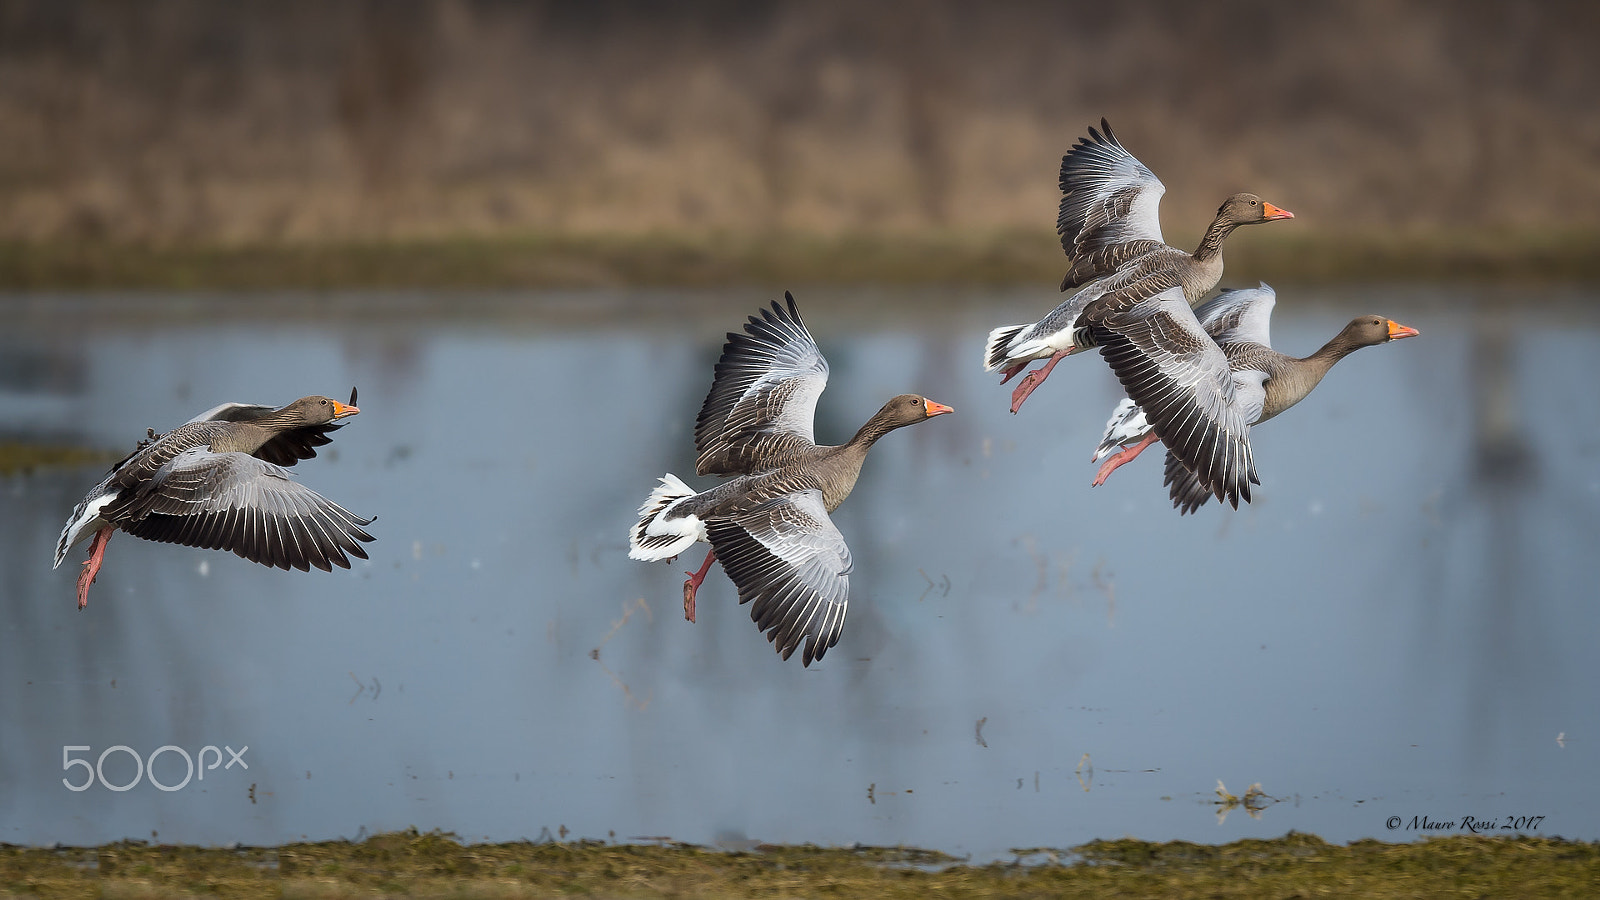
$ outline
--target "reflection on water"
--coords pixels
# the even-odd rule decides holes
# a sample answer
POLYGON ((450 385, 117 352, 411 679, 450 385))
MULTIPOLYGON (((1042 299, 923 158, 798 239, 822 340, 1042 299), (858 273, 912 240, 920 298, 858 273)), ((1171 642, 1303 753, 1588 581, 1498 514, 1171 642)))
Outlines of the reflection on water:
POLYGON ((1072 360, 1013 418, 1003 389, 976 364, 986 329, 1050 307, 1047 292, 918 295, 802 291, 798 298, 833 367, 816 428, 822 440, 843 440, 891 394, 915 390, 957 407, 955 416, 884 439, 836 521, 855 553, 851 611, 840 645, 811 670, 779 661, 717 572, 701 591, 699 625, 681 620, 681 566, 629 562, 625 529, 658 475, 693 472, 692 423, 723 336, 770 297, 735 292, 446 298, 456 315, 432 316, 423 296, 223 297, 229 316, 206 316, 201 298, 9 298, 0 343, 0 440, 67 441, 118 452, 225 399, 273 403, 360 386, 363 412, 300 479, 377 520, 371 560, 348 572, 280 573, 232 557, 117 537, 85 613, 73 610, 74 564, 50 570, 54 538, 97 468, 54 469, 1 478, 0 842, 84 844, 157 833, 161 840, 263 844, 417 826, 500 840, 559 831, 591 838, 911 844, 980 856, 1122 835, 1216 841, 1302 829, 1336 840, 1415 837, 1386 818, 1546 815, 1540 833, 1600 838, 1600 666, 1593 655, 1600 444, 1600 318, 1576 303, 1512 328, 1475 310, 1477 297, 1284 291, 1272 331, 1282 349, 1309 353, 1356 313, 1382 312, 1420 327, 1422 338, 1353 355, 1303 404, 1254 439, 1263 484, 1251 506, 1179 519, 1168 506, 1155 454, 1092 491, 1090 456, 1118 389, 1103 365, 1072 360), (1276 803, 1217 823, 1217 782, 1260 786, 1276 803))

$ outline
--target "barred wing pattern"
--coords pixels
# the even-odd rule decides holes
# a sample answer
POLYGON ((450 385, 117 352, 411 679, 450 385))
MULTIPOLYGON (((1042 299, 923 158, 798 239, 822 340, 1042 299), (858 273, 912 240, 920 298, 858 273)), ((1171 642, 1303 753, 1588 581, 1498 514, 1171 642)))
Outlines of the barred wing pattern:
MULTIPOLYGON (((1233 370, 1236 399, 1248 424, 1256 424, 1265 400, 1264 385, 1248 370, 1253 354, 1244 353, 1236 358, 1240 343, 1270 348, 1270 316, 1275 303, 1275 291, 1263 282, 1257 289, 1229 289, 1194 310, 1201 325, 1228 357, 1233 370)), ((1140 441, 1150 430, 1144 414, 1132 400, 1124 398, 1111 415, 1093 459, 1095 461, 1119 448, 1140 441)))
POLYGON ((839 639, 847 607, 851 556, 844 540, 826 512, 821 491, 814 489, 779 496, 708 526, 710 541, 726 573, 737 587, 741 603, 752 602, 751 616, 786 661, 800 647, 805 666, 822 657, 839 639))
POLYGON ((360 543, 375 540, 361 526, 371 524, 295 481, 282 467, 243 453, 214 453, 203 447, 192 447, 176 454, 135 490, 128 491, 104 508, 102 515, 124 531, 146 539, 203 548, 229 550, 246 559, 269 566, 308 571, 311 565, 328 572, 333 565, 350 568, 348 555, 368 558, 360 543))
POLYGON ((1197 479, 1192 471, 1172 452, 1168 451, 1165 456, 1163 485, 1169 487, 1169 494, 1175 508, 1183 515, 1196 511, 1211 499, 1212 493, 1197 479))
MULTIPOLYGON (((1174 287, 1131 303, 1096 302, 1083 315, 1092 325, 1103 356, 1131 398, 1140 406, 1158 438, 1185 463, 1207 489, 1236 507, 1240 498, 1250 500, 1249 484, 1257 482, 1248 437, 1248 423, 1226 356, 1201 328, 1180 287, 1174 287)), ((1259 387, 1265 373, 1256 373, 1255 384, 1259 387)))
POLYGON ((698 455, 696 470, 699 475, 748 474, 757 463, 772 464, 791 454, 814 447, 814 411, 827 382, 828 364, 800 316, 791 293, 785 292, 785 304, 774 303, 745 325, 743 334, 730 333, 716 368, 713 383, 698 415, 695 436, 698 455))
POLYGON ((1118 244, 1134 241, 1163 242, 1159 221, 1159 204, 1166 187, 1151 171, 1120 144, 1105 119, 1101 121, 1102 134, 1091 127, 1087 138, 1081 138, 1062 159, 1059 182, 1063 197, 1060 202, 1057 229, 1064 250, 1070 262, 1118 244))
POLYGON ((1270 318, 1275 305, 1275 291, 1262 281, 1257 288, 1223 290, 1215 297, 1196 308, 1195 313, 1201 325, 1219 346, 1240 343, 1255 343, 1270 348, 1270 318))

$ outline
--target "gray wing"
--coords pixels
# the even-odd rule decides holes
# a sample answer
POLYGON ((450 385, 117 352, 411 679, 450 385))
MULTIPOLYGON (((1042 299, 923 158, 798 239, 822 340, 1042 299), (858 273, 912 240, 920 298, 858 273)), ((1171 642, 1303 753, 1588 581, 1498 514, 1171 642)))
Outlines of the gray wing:
POLYGON ((1275 303, 1275 291, 1262 281, 1257 288, 1224 290, 1215 297, 1196 308, 1195 313, 1201 325, 1219 346, 1240 343, 1254 343, 1270 348, 1270 319, 1275 303))
POLYGON ((1082 317, 1086 309, 1104 298, 1121 304, 1157 292, 1178 283, 1171 267, 1163 265, 1163 254, 1182 254, 1172 248, 1157 247, 1141 250, 1126 264, 1114 272, 1085 284, 1038 322, 1005 336, 1005 340, 992 341, 985 358, 986 369, 991 370, 1027 354, 1038 354, 1033 358, 1041 358, 1053 351, 1043 345, 1053 337, 1071 330, 1074 344, 1081 350, 1094 346, 1092 332, 1082 317))
POLYGON ((1092 306, 1083 315, 1091 324, 1103 355, 1132 400, 1140 406, 1157 437, 1188 466, 1209 490, 1237 507, 1238 499, 1250 500, 1249 484, 1257 482, 1248 437, 1248 426, 1226 355, 1203 331, 1179 286, 1133 302, 1092 306))
POLYGON ((802 661, 807 666, 838 642, 846 612, 852 559, 843 537, 828 517, 820 491, 814 489, 780 496, 726 519, 713 520, 708 526, 709 539, 726 573, 737 587, 741 603, 752 602, 751 617, 785 660, 803 643, 802 661))
MULTIPOLYGON (((1170 488, 1169 494, 1180 515, 1192 512, 1203 506, 1210 496, 1210 492, 1184 463, 1169 450, 1166 455, 1164 484, 1170 488)), ((1230 355, 1230 360, 1235 369, 1232 373, 1237 407, 1242 418, 1251 426, 1259 420, 1264 407, 1266 372, 1261 369, 1248 367, 1247 356, 1244 368, 1240 368, 1241 358, 1230 355)))
POLYGON ((101 515, 124 531, 143 538, 209 549, 225 549, 262 565, 308 570, 311 565, 329 572, 332 566, 351 567, 346 554, 368 558, 358 542, 375 540, 362 527, 374 520, 362 519, 293 480, 283 468, 244 453, 214 453, 202 446, 180 451, 137 487, 104 508, 101 515))
POLYGON ((263 405, 229 402, 221 404, 194 417, 184 424, 193 424, 202 422, 219 421, 235 422, 256 420, 276 410, 277 407, 263 405))
POLYGON ((1062 159, 1059 182, 1062 193, 1056 229, 1069 262, 1120 243, 1138 240, 1163 242, 1159 221, 1159 202, 1166 189, 1159 179, 1119 143, 1107 122, 1102 118, 1103 135, 1091 127, 1087 138, 1081 138, 1062 159))
POLYGON ((715 371, 714 381, 698 415, 696 427, 697 474, 749 474, 760 464, 814 446, 813 427, 816 403, 827 383, 828 367, 817 344, 804 325, 791 294, 785 293, 786 306, 776 302, 746 323, 743 334, 730 333, 715 371))
POLYGON ((1188 467, 1170 451, 1165 454, 1164 485, 1169 487, 1169 494, 1176 509, 1183 515, 1196 511, 1211 499, 1212 494, 1205 486, 1201 484, 1188 467))
POLYGON ((1248 425, 1254 425, 1260 420, 1266 395, 1265 384, 1268 378, 1268 373, 1262 369, 1241 366, 1238 359, 1230 359, 1230 363, 1233 368, 1231 375, 1235 393, 1235 407, 1241 419, 1248 425))

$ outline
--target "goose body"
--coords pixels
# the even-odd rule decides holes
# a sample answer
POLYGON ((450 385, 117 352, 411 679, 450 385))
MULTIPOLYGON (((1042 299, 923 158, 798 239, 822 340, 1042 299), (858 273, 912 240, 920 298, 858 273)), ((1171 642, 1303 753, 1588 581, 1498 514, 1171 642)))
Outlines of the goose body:
POLYGON ((828 375, 827 363, 802 320, 791 294, 784 304, 775 303, 745 324, 744 333, 730 333, 696 424, 697 474, 729 476, 729 480, 699 492, 673 475, 665 475, 640 508, 638 521, 630 532, 630 558, 649 561, 671 559, 701 540, 713 545, 702 567, 684 584, 685 616, 693 622, 695 593, 713 561, 720 560, 754 620, 785 660, 798 648, 805 666, 822 657, 839 639, 847 607, 851 559, 848 546, 828 515, 851 494, 871 445, 889 431, 949 412, 950 408, 910 393, 891 398, 845 445, 816 445, 813 434, 814 410, 828 375))
POLYGON ((1013 392, 1013 414, 1063 357, 1094 346, 1093 333, 1082 313, 1109 296, 1116 303, 1133 304, 1176 286, 1192 306, 1219 283, 1223 270, 1222 245, 1238 226, 1294 217, 1251 193, 1236 193, 1224 201, 1193 254, 1164 242, 1157 213, 1165 187, 1154 174, 1122 146, 1103 118, 1103 134, 1093 128, 1063 157, 1059 181, 1062 195, 1056 228, 1070 265, 1060 290, 1077 289, 1074 294, 1038 322, 993 329, 985 342, 985 371, 1001 370, 1007 382, 1035 360, 1048 359, 1047 365, 1027 375, 1013 392))
MULTIPOLYGON (((1270 341, 1270 316, 1275 303, 1275 291, 1263 282, 1258 288, 1225 291, 1194 311, 1196 321, 1225 359, 1234 391, 1233 405, 1240 411, 1244 429, 1240 436, 1248 459, 1248 428, 1275 417, 1304 399, 1339 360, 1361 348, 1417 335, 1417 330, 1380 316, 1358 316, 1314 354, 1300 359, 1273 350, 1270 341)), ((1115 409, 1092 461, 1116 453, 1098 471, 1094 485, 1102 484, 1115 469, 1137 457, 1148 446, 1160 439, 1143 410, 1132 398, 1124 398, 1115 409)), ((1165 465, 1165 481, 1175 506, 1183 515, 1204 505, 1218 490, 1204 481, 1182 457, 1169 449, 1165 465)), ((1241 496, 1249 500, 1248 484, 1243 484, 1241 496)))
POLYGON ((358 413, 353 392, 350 405, 313 395, 281 408, 237 403, 223 404, 160 436, 153 435, 114 467, 75 507, 61 534, 53 560, 58 568, 73 545, 94 536, 78 585, 78 607, 84 608, 112 531, 121 530, 147 539, 209 549, 224 549, 263 565, 306 571, 313 565, 328 572, 335 565, 349 569, 348 555, 367 558, 359 543, 375 539, 361 528, 370 523, 296 482, 284 468, 315 456, 316 448, 332 441, 329 433, 343 426, 341 419, 358 413))

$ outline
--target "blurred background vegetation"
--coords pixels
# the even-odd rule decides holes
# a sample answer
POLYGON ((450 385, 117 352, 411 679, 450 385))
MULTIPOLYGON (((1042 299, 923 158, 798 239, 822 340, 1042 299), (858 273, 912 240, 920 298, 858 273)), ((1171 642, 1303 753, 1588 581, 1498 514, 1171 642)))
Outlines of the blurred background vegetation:
POLYGON ((1298 215, 1230 244, 1230 260, 1248 257, 1253 278, 1595 277, 1600 214, 1600 3, 1465 0, 1321 2, 956 2, 952 0, 699 0, 695 2, 440 0, 213 2, 206 0, 0 0, 0 286, 563 285, 761 280, 1056 280, 1062 262, 1053 232, 1058 158, 1101 115, 1169 187, 1162 211, 1169 240, 1190 245, 1228 192, 1251 189, 1298 215))

